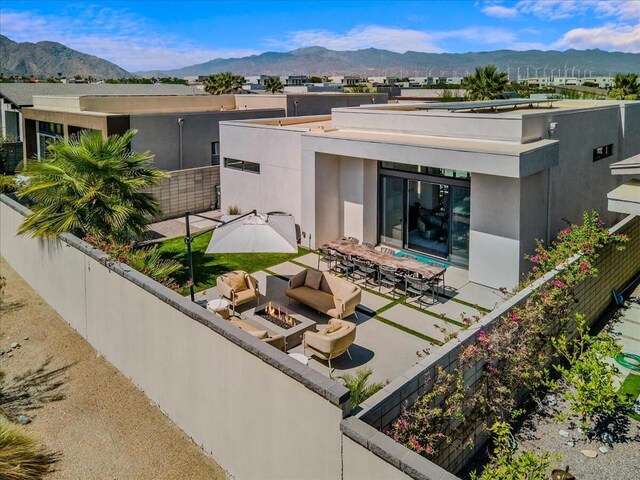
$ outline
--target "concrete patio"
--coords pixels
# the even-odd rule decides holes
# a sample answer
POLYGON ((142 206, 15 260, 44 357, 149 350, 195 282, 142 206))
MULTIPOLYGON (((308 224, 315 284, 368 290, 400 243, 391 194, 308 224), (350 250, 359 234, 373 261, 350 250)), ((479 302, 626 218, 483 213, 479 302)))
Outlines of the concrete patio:
MULTIPOLYGON (((449 266, 445 275, 445 296, 439 295, 435 304, 426 299, 423 305, 418 305, 415 298, 390 296, 388 289, 370 285, 365 286, 362 281, 355 282, 363 288, 361 301, 356 314, 347 319, 357 324, 356 340, 350 348, 352 360, 345 354, 332 361, 334 379, 364 366, 373 369, 372 381, 391 381, 411 367, 432 348, 454 338, 457 332, 467 327, 466 321, 474 322, 504 300, 499 291, 469 282, 466 270, 449 266)), ((328 317, 300 303, 290 300, 285 294, 288 279, 306 267, 318 268, 318 256, 313 252, 293 260, 272 266, 262 271, 251 273, 257 279, 262 296, 261 304, 270 301, 284 307, 292 313, 315 321, 320 329, 328 323, 328 317)), ((311 367, 328 376, 329 370, 327 363, 312 356, 308 359, 311 367)), ((237 312, 250 319, 255 312, 256 302, 238 307, 237 312)), ((211 300, 220 296, 214 287, 196 295, 196 300, 211 300)), ((302 344, 287 352, 304 354, 302 344)), ((326 266, 320 264, 320 270, 327 270, 326 266)))

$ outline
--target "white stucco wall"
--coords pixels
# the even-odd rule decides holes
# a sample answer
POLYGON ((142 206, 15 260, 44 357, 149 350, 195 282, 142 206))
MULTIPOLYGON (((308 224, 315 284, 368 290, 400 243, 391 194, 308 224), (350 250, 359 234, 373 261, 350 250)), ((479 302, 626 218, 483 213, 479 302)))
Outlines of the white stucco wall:
MULTIPOLYGON (((0 201, 0 253, 19 274, 75 329, 102 355, 132 381, 180 427, 237 479, 336 479, 341 477, 342 462, 340 425, 342 409, 277 368, 123 276, 64 241, 45 242, 15 235, 23 216, 0 201)), ((197 311, 224 330, 240 331, 198 306, 197 311)), ((188 300, 158 285, 175 304, 196 309, 188 300)), ((284 362, 293 361, 283 353, 272 349, 284 362)), ((247 343, 262 346, 261 342, 247 335, 247 343)), ((133 274, 137 281, 147 282, 142 275, 133 274)))
POLYGON ((220 124, 221 150, 221 199, 223 212, 231 205, 238 205, 244 213, 256 208, 259 212, 278 211, 286 211, 294 216, 296 223, 300 223, 301 213, 301 151, 300 132, 284 128, 280 129, 253 127, 248 125, 220 124), (260 173, 245 172, 224 167, 224 158, 229 158, 260 163, 260 173))

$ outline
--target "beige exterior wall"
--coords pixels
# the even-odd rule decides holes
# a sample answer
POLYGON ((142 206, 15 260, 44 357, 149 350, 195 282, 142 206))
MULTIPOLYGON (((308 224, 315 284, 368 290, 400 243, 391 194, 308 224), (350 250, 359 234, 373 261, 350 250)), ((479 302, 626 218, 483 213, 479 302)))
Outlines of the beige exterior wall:
POLYGON ((376 479, 395 480, 409 480, 411 477, 405 474, 396 468, 373 454, 362 446, 345 436, 343 437, 344 467, 343 480, 372 480, 376 479))
MULTIPOLYGON (((225 321, 139 274, 107 265, 84 252, 82 243, 68 235, 59 241, 48 242, 15 235, 23 216, 8 205, 6 197, 0 197, 0 253, 19 274, 81 335, 102 355, 132 381, 174 422, 237 479, 336 479, 341 477, 342 466, 340 422, 343 415, 342 407, 331 403, 282 370, 292 368, 297 376, 320 375, 295 362, 283 353, 269 347, 269 352, 283 364, 277 369, 260 356, 259 352, 266 347, 260 341, 229 325, 225 321), (247 348, 229 339, 229 335, 240 336, 247 348)), ((327 379, 321 381, 331 388, 345 390, 327 379)))

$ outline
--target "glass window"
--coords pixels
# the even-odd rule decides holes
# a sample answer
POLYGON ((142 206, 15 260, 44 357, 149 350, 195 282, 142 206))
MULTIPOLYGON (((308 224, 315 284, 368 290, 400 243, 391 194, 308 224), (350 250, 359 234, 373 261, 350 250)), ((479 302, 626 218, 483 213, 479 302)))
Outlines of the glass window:
POLYGON ((220 164, 220 143, 221 142, 217 141, 215 142, 211 142, 211 165, 215 166, 220 164))
POLYGON ((393 162, 381 162, 381 168, 387 169, 427 175, 438 176, 450 178, 465 179, 470 179, 470 173, 465 171, 461 171, 450 169, 444 169, 421 166, 417 165, 405 164, 393 162))
POLYGON ((255 173, 260 173, 260 164, 253 162, 245 161, 229 158, 224 158, 224 164, 225 168, 229 168, 244 171, 255 173))
POLYGON ((395 177, 382 176, 381 221, 380 230, 381 242, 399 248, 403 248, 404 212, 404 179, 395 177))

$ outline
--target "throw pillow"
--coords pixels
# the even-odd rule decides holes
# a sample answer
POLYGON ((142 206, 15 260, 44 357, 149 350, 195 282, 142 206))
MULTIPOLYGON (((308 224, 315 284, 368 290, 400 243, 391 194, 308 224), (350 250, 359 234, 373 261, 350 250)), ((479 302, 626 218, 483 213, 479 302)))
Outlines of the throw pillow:
POLYGON ((247 332, 259 339, 262 339, 267 338, 268 334, 269 333, 265 330, 255 330, 247 332))
POLYGON ((324 334, 330 334, 336 332, 342 328, 342 324, 338 323, 334 323, 332 324, 331 324, 325 329, 324 334))
POLYGON ((305 286, 315 290, 319 289, 322 278, 323 273, 317 270, 309 269, 306 274, 305 286))
POLYGON ((245 278, 245 274, 242 272, 238 272, 236 273, 231 273, 226 275, 226 282, 230 287, 233 291, 237 293, 248 289, 245 278))

